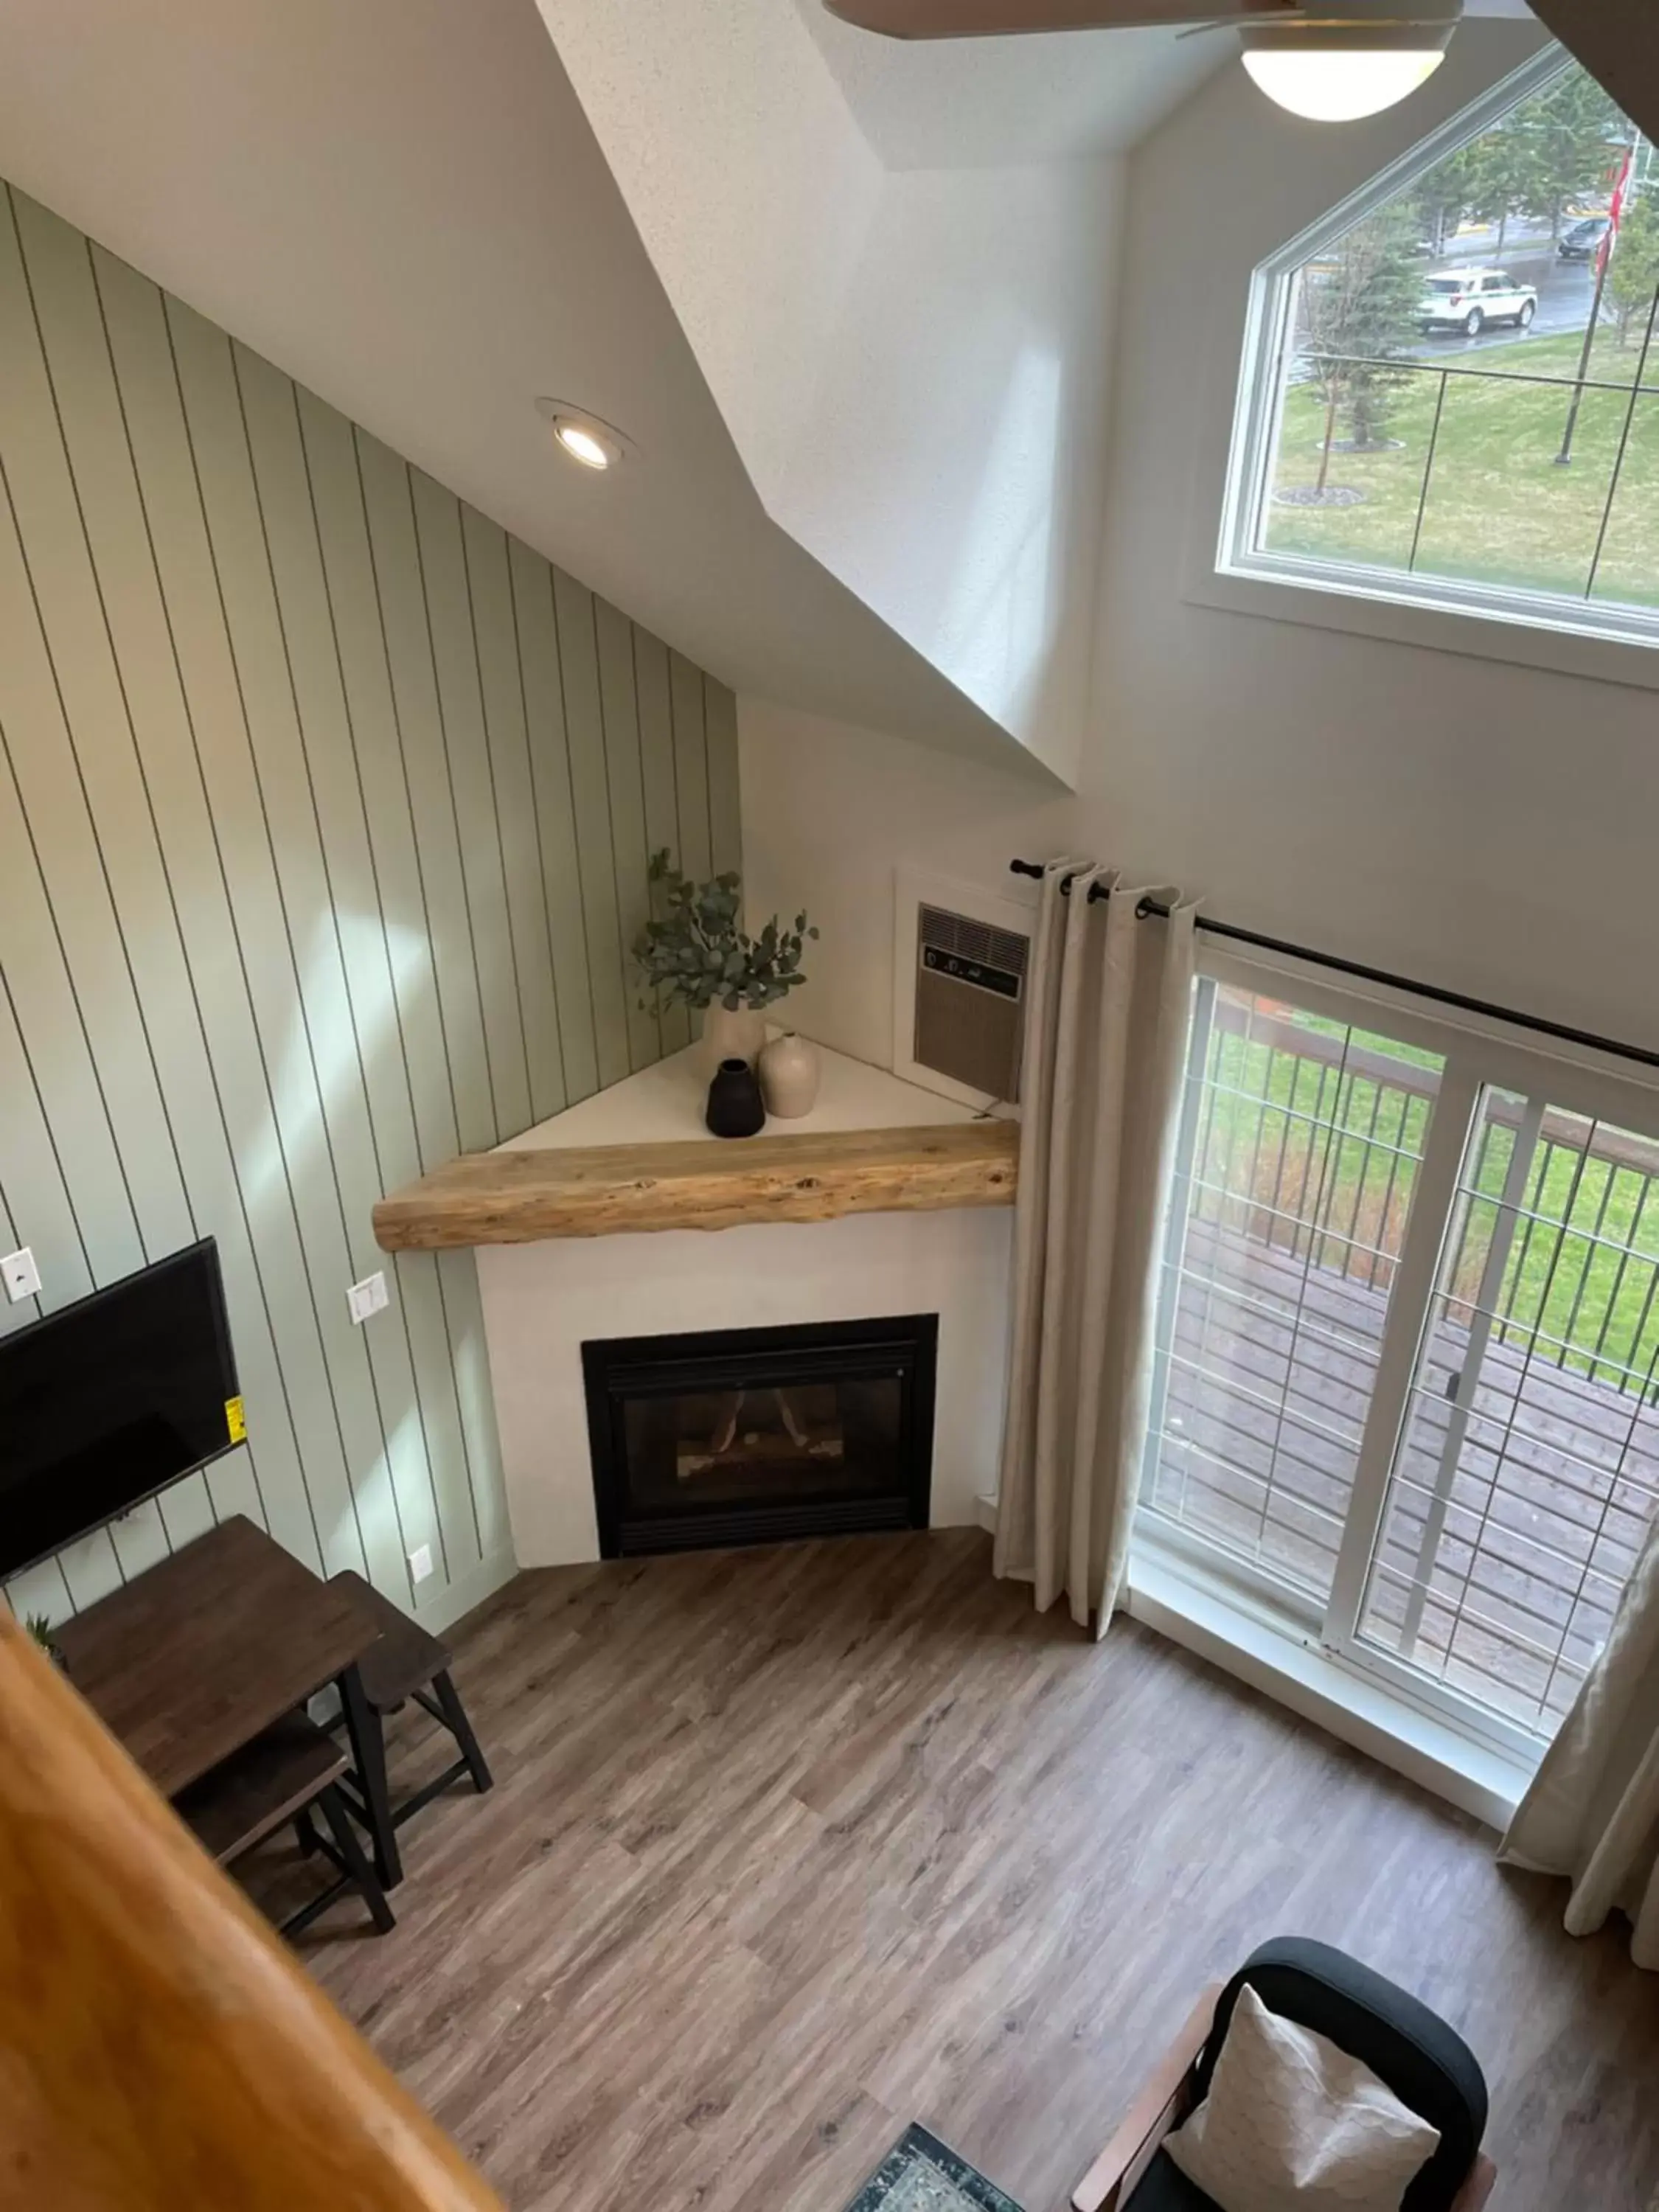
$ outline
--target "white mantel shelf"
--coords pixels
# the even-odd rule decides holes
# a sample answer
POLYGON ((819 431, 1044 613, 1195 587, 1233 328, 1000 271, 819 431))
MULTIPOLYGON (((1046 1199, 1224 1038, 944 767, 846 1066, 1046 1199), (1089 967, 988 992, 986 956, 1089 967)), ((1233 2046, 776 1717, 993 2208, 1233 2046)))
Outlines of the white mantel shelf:
POLYGON ((861 1063, 826 1050, 821 1095, 812 1114, 793 1121, 772 1121, 751 1139, 714 1139, 702 1124, 706 1079, 695 1048, 635 1074, 489 1152, 463 1156, 383 1200, 374 1209, 375 1237, 385 1250, 445 1249, 689 1229, 714 1231, 765 1222, 807 1223, 859 1213, 1011 1206, 1016 1190, 1018 1126, 1011 1121, 977 1118, 969 1109, 861 1063))

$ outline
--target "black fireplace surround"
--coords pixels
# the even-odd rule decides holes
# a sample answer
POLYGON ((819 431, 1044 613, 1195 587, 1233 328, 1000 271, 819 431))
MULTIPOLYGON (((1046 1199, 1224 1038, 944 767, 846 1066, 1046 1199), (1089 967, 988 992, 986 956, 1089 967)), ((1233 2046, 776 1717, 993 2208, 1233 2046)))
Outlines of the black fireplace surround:
POLYGON ((929 1514, 938 1316, 915 1315, 842 1322, 616 1339, 581 1346, 600 1548, 603 1558, 927 1526, 929 1514))

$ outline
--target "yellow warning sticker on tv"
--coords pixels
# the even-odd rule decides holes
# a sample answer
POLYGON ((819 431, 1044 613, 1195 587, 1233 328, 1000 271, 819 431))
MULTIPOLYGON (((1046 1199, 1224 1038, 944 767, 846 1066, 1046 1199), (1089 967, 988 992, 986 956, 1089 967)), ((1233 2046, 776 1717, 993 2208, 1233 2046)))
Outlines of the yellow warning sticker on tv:
POLYGON ((229 1442, 234 1443, 246 1440, 246 1432, 243 1398, 239 1395, 228 1399, 224 1402, 229 1442))

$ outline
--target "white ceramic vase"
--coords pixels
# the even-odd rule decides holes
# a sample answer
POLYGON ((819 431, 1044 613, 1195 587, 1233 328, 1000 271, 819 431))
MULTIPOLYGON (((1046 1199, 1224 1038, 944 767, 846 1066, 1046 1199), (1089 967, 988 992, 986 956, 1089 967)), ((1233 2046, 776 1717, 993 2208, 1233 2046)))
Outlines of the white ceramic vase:
POLYGON ((766 1044, 761 1053, 758 1071, 763 1095, 769 1115, 778 1119, 800 1118, 811 1112, 817 1100, 823 1067, 818 1049, 811 1042, 793 1033, 784 1033, 766 1044))
POLYGON ((718 1000, 710 1004, 703 1012, 701 1051, 704 1073, 711 1080, 722 1060, 738 1057, 754 1067, 765 1042, 765 1024, 762 1012, 744 1006, 733 1012, 718 1000))

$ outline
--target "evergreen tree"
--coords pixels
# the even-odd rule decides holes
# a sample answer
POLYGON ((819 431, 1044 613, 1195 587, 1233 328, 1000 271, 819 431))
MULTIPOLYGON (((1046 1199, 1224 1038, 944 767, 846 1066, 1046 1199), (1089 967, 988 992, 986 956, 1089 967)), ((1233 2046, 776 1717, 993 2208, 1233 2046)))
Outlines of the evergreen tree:
POLYGON ((1497 125, 1439 164, 1419 182, 1412 203, 1437 257, 1443 253, 1461 220, 1472 217, 1497 226, 1494 260, 1503 260, 1510 220, 1518 214, 1551 223, 1553 244, 1558 242, 1569 209, 1577 202, 1605 195, 1618 166, 1630 128, 1611 99, 1588 73, 1576 67, 1517 106, 1497 125))
POLYGON ((1480 213, 1480 178, 1479 140, 1435 165, 1418 183, 1411 203, 1419 231, 1435 259, 1442 258, 1466 217, 1480 213))
POLYGON ((1418 224, 1410 204, 1396 202, 1359 223, 1341 240, 1329 260, 1303 272, 1303 325, 1310 367, 1327 409, 1318 490, 1327 488, 1331 450, 1345 415, 1354 446, 1363 448, 1380 441, 1394 393, 1412 371, 1389 366, 1415 331, 1422 286, 1413 250, 1418 224))
POLYGON ((1575 66, 1543 90, 1522 104, 1506 121, 1503 131, 1516 138, 1515 204, 1533 217, 1550 222, 1553 244, 1559 240, 1569 208, 1589 198, 1602 198, 1610 188, 1630 137, 1630 125, 1611 98, 1588 72, 1575 66))
POLYGON ((1524 127, 1518 127, 1518 117, 1483 137, 1469 150, 1473 159, 1472 195, 1477 214, 1498 228, 1492 258, 1501 263, 1505 251, 1509 222, 1516 213, 1527 210, 1535 185, 1537 157, 1532 139, 1524 127))
POLYGON ((1621 350, 1627 347, 1633 335, 1639 340, 1644 337, 1659 290, 1659 201, 1650 194, 1636 198, 1626 211, 1618 243, 1608 269, 1607 289, 1617 318, 1621 350))

